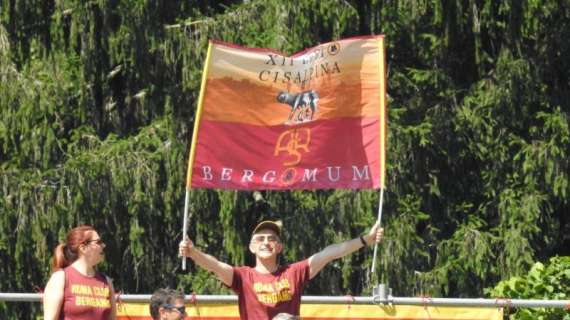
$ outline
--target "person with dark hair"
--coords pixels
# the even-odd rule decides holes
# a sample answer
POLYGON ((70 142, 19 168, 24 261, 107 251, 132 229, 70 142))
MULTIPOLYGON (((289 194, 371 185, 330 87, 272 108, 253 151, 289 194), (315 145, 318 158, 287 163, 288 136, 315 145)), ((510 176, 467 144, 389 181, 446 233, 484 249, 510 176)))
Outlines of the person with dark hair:
POLYGON ((55 249, 52 264, 52 274, 46 285, 43 296, 44 320, 57 320, 61 319, 68 320, 112 320, 116 319, 115 295, 111 279, 95 270, 95 266, 103 261, 105 244, 93 226, 83 225, 73 229, 68 233, 65 243, 58 245, 55 249))
POLYGON ((298 316, 292 315, 288 313, 280 313, 278 314, 271 319, 274 320, 299 320, 302 319, 298 316))
POLYGON ((165 288, 167 289, 159 289, 155 291, 151 297, 149 308, 153 320, 182 320, 186 314, 184 303, 184 294, 181 292, 176 290, 165 288))
POLYGON ((262 221, 253 230, 249 247, 250 252, 255 255, 256 263, 254 268, 245 266, 239 267, 234 267, 218 260, 214 257, 203 252, 196 248, 190 239, 183 240, 179 246, 179 255, 190 258, 199 266, 215 274, 223 284, 233 289, 238 296, 239 313, 241 319, 269 320, 281 313, 300 315, 301 296, 304 288, 308 281, 316 276, 329 262, 347 255, 361 248, 380 242, 384 231, 377 222, 365 235, 341 243, 330 245, 319 252, 302 261, 287 265, 278 265, 278 255, 282 252, 281 231, 282 227, 280 221, 262 221))

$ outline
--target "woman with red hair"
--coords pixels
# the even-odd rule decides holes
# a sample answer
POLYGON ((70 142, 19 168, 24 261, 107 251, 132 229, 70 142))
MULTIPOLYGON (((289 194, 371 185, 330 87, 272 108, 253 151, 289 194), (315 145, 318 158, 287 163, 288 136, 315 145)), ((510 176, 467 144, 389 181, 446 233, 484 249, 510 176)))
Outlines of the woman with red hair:
POLYGON ((111 279, 95 270, 95 266, 105 258, 103 252, 105 245, 96 230, 90 226, 84 225, 74 228, 69 232, 65 243, 58 245, 54 251, 54 255, 52 263, 52 274, 45 288, 43 297, 44 315, 44 320, 81 320, 85 319, 96 320, 116 320, 116 310, 113 285, 111 279))

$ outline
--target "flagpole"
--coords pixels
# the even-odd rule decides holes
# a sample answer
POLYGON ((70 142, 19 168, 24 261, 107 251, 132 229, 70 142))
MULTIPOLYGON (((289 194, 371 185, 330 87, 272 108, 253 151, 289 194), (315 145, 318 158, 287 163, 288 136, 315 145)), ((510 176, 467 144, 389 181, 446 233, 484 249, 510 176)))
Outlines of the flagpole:
MULTIPOLYGON (((183 227, 182 236, 183 240, 187 240, 188 239, 187 235, 188 223, 189 200, 190 191, 186 188, 185 201, 184 210, 183 223, 183 227)), ((182 258, 182 270, 186 270, 186 258, 184 255, 182 258)))
MULTIPOLYGON (((384 37, 378 38, 379 63, 380 87, 381 96, 380 94, 380 130, 379 137, 380 153, 379 157, 380 161, 380 191, 377 222, 379 223, 379 228, 381 227, 383 203, 383 196, 385 184, 385 160, 386 138, 386 120, 387 116, 386 111, 386 86, 385 59, 384 37)), ((375 243, 371 271, 374 272, 376 267, 376 260, 378 247, 378 243, 375 243)))
MULTIPOLYGON (((193 166, 195 158, 197 141, 200 123, 202 114, 205 91, 210 62, 212 54, 212 41, 210 40, 208 44, 208 48, 204 64, 204 67, 202 75, 201 85, 194 122, 194 126, 190 151, 187 175, 186 188, 185 202, 183 222, 183 240, 187 240, 188 219, 189 203, 190 190, 192 185, 192 180, 193 166)), ((186 258, 182 256, 182 270, 186 270, 186 258)))
MULTIPOLYGON (((379 227, 381 227, 382 213, 383 201, 383 197, 384 189, 382 188, 381 187, 380 192, 379 204, 377 222, 379 223, 379 227)), ((377 251, 378 247, 378 243, 376 242, 374 247, 373 260, 371 270, 373 272, 375 271, 376 263, 377 251)))

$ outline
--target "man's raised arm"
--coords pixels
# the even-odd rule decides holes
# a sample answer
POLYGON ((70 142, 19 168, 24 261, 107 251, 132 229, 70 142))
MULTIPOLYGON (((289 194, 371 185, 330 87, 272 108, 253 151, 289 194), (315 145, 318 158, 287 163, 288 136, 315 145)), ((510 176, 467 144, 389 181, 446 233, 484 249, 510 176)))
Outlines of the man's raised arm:
POLYGON ((308 261, 310 272, 310 280, 321 271, 324 266, 333 260, 343 257, 361 248, 366 245, 371 245, 375 243, 379 243, 383 235, 383 228, 381 228, 378 220, 376 223, 369 231, 366 235, 350 240, 341 243, 330 245, 321 251, 311 256, 308 261))
POLYGON ((219 280, 223 282, 225 285, 230 286, 232 285, 233 277, 233 267, 225 263, 221 262, 214 257, 201 251, 194 246, 192 241, 189 239, 180 242, 179 249, 179 255, 190 258, 198 265, 203 268, 215 274, 219 280))

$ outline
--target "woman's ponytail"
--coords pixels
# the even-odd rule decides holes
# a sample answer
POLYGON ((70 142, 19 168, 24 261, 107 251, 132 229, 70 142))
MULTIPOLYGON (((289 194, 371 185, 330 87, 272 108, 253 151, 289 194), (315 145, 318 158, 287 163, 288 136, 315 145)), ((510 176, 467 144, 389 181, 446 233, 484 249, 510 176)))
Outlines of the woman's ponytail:
POLYGON ((66 267, 71 263, 66 259, 65 254, 66 245, 64 244, 60 244, 55 248, 52 263, 52 272, 62 269, 66 267))

